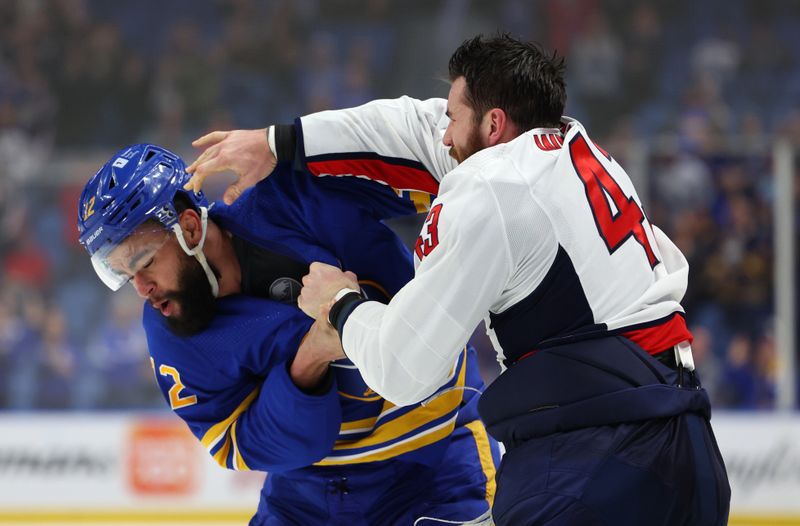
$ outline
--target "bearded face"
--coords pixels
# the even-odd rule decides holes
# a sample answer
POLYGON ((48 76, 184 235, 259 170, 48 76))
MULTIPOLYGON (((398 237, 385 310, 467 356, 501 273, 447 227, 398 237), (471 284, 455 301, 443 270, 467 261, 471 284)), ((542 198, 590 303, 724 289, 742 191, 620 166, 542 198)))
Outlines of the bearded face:
POLYGON ((148 223, 139 228, 111 252, 104 261, 104 266, 116 275, 130 280, 139 295, 163 316, 172 331, 181 336, 196 334, 209 326, 215 311, 215 300, 206 274, 198 261, 185 253, 171 232, 156 224, 148 223))
POLYGON ((482 139, 480 123, 482 116, 478 116, 467 101, 466 94, 466 82, 462 76, 453 82, 448 96, 447 113, 450 121, 443 137, 444 144, 449 147, 449 155, 460 163, 487 146, 482 139))
POLYGON ((449 155, 455 159, 459 164, 463 162, 469 157, 483 149, 481 138, 479 132, 479 126, 473 122, 472 128, 467 131, 467 135, 462 144, 458 144, 454 143, 450 148, 449 155))
POLYGON ((178 272, 178 284, 177 289, 164 294, 164 299, 173 303, 174 309, 166 315, 162 312, 168 326, 173 333, 179 336, 190 336, 203 331, 210 325, 215 313, 215 300, 207 277, 200 263, 193 257, 187 255, 181 251, 180 256, 180 264, 178 272))

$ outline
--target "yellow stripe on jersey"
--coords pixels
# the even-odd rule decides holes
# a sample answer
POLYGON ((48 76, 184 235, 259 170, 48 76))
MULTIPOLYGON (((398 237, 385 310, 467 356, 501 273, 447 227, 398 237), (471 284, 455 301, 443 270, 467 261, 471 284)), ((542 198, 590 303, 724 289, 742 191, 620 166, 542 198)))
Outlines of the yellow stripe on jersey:
POLYGON ((431 204, 433 199, 431 194, 422 191, 412 190, 401 190, 396 188, 392 188, 397 196, 404 199, 404 194, 407 194, 408 198, 414 205, 417 213, 427 213, 430 209, 431 204))
POLYGON ((345 393, 341 391, 336 391, 339 395, 345 398, 366 402, 372 402, 377 401, 381 399, 380 395, 362 397, 345 393))
POLYGON ((200 441, 206 449, 210 450, 221 438, 225 434, 232 423, 237 419, 240 414, 248 408, 259 393, 260 388, 255 388, 226 419, 214 425, 208 429, 200 441))
POLYGON ((414 203, 417 213, 429 212, 432 200, 431 195, 427 193, 418 191, 409 191, 410 200, 414 203))
POLYGON ((231 427, 231 435, 234 453, 233 464, 235 470, 245 471, 249 471, 250 469, 245 462, 240 452, 237 441, 236 434, 236 428, 238 420, 233 423, 231 427))
POLYGON ((224 445, 213 455, 213 459, 222 467, 227 468, 227 459, 230 451, 231 445, 231 439, 229 435, 226 435, 224 445))
POLYGON ((454 431, 457 415, 454 415, 451 419, 428 430, 392 445, 352 455, 326 457, 314 465, 324 466, 356 464, 386 460, 437 442, 447 437, 454 431))
POLYGON ((351 431, 356 430, 371 429, 374 425, 378 417, 372 417, 368 418, 354 421, 345 422, 341 424, 340 432, 351 431))
POLYGON ((495 479, 496 471, 493 455, 492 457, 491 447, 485 427, 480 420, 475 420, 465 425, 471 432, 475 441, 482 470, 487 480, 485 498, 490 507, 492 507, 496 490, 496 483, 495 479))
MULTIPOLYGON (((342 450, 355 449, 377 445, 391 441, 446 415, 458 408, 463 398, 463 390, 459 389, 444 391, 425 405, 420 405, 407 413, 378 426, 372 434, 361 439, 353 440, 339 440, 334 446, 334 450, 342 450)), ((455 387, 463 387, 465 382, 466 366, 466 360, 463 360, 455 387)), ((395 407, 387 402, 390 407, 395 407)))

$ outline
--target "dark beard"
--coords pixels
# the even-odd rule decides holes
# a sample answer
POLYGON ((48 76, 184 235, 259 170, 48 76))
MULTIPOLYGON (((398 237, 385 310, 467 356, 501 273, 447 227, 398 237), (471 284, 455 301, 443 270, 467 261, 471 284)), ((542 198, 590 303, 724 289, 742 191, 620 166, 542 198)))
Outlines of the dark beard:
POLYGON ((178 279, 178 291, 167 294, 165 298, 180 305, 180 315, 165 317, 169 329, 177 336, 184 337, 195 335, 208 328, 215 314, 215 299, 212 293, 209 281, 200 263, 195 258, 182 253, 181 263, 178 279))
POLYGON ((449 154, 452 157, 460 164, 476 153, 484 149, 479 132, 479 126, 475 125, 473 129, 464 148, 465 149, 456 148, 455 146, 451 147, 449 154))

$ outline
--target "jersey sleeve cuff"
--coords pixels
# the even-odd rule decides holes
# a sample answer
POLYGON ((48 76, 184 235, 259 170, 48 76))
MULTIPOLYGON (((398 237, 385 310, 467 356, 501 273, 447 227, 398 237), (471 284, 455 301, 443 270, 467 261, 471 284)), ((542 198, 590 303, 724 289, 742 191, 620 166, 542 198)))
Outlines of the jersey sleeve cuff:
POLYGON ((282 124, 274 126, 274 152, 278 162, 294 162, 297 140, 294 124, 282 124))
POLYGON ((346 320, 356 307, 366 301, 360 293, 351 290, 343 294, 334 304, 331 308, 328 318, 329 323, 336 329, 341 339, 342 334, 346 320))

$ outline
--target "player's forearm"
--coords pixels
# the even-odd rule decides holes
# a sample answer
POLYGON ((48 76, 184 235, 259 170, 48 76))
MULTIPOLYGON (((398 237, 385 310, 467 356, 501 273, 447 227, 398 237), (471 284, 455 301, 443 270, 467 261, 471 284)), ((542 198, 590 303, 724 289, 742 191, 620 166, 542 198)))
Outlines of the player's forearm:
POLYGON ((344 357, 340 340, 337 333, 323 320, 314 322, 304 337, 297 352, 290 365, 289 372, 292 382, 299 388, 310 394, 324 393, 330 385, 329 365, 331 361, 344 357))
POLYGON ((425 400, 450 378, 453 372, 453 367, 469 335, 468 331, 444 321, 440 324, 441 330, 434 335, 429 334, 429 327, 420 318, 426 315, 431 319, 438 318, 435 313, 421 309, 406 312, 417 319, 411 321, 401 316, 387 315, 387 306, 376 302, 366 302, 357 307, 348 318, 343 329, 343 343, 349 358, 358 368, 367 384, 381 396, 398 406, 406 406, 425 400))
POLYGON ((223 392, 216 395, 219 400, 228 400, 227 410, 222 411, 222 416, 235 407, 229 418, 236 417, 233 421, 208 418, 216 413, 209 409, 210 403, 198 403, 176 412, 189 426, 221 467, 239 470, 285 471, 307 466, 325 457, 332 448, 341 425, 341 412, 335 379, 331 378, 324 392, 311 394, 297 387, 289 377, 289 363, 281 362, 274 365, 261 386, 255 389, 241 402, 230 400, 231 393, 223 392))
POLYGON ((371 302, 362 303, 352 311, 345 321, 337 320, 337 325, 343 325, 342 333, 344 352, 356 364, 370 387, 393 403, 407 404, 420 401, 431 394, 445 382, 459 353, 475 328, 490 309, 494 301, 506 287, 513 270, 510 253, 504 251, 502 219, 493 200, 488 198, 485 185, 479 181, 475 181, 461 194, 441 195, 432 209, 441 211, 435 218, 429 218, 419 239, 427 249, 420 251, 422 256, 415 277, 398 292, 386 306, 371 302))
POLYGON ((325 387, 330 385, 330 379, 328 375, 329 367, 329 361, 315 361, 308 358, 304 355, 298 355, 291 363, 289 370, 289 374, 292 381, 297 387, 310 394, 315 394, 326 391, 325 387))
POLYGON ((323 393, 311 394, 298 387, 290 376, 288 363, 277 364, 269 375, 252 407, 239 418, 237 432, 240 453, 249 468, 268 471, 282 471, 307 466, 325 457, 330 451, 337 437, 341 424, 341 408, 334 378, 323 393))
POLYGON ((370 173, 355 173, 351 170, 362 170, 371 163, 381 163, 387 173, 401 176, 403 187, 388 181, 383 181, 396 188, 424 191, 435 194, 435 190, 430 191, 447 172, 454 168, 456 164, 442 143, 442 137, 449 120, 445 115, 446 101, 442 99, 419 100, 408 97, 396 99, 377 100, 355 108, 327 111, 308 115, 297 120, 296 126, 299 137, 298 143, 303 145, 302 162, 314 173, 314 162, 323 158, 326 162, 318 166, 328 175, 360 175, 369 177, 370 173), (419 163, 421 169, 410 169, 409 161, 419 163), (338 167, 342 168, 341 173, 333 173, 338 167), (353 163, 353 156, 358 156, 357 163, 353 163))

